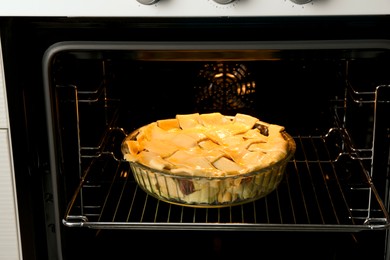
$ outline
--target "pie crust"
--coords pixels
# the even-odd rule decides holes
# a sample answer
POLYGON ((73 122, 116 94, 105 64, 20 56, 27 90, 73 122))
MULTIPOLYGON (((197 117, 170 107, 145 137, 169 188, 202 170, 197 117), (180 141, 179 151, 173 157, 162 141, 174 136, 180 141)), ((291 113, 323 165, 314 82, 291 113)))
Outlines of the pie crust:
POLYGON ((287 135, 283 126, 263 122, 252 116, 239 113, 234 116, 227 116, 217 112, 201 114, 197 113, 189 114, 178 114, 175 118, 158 120, 140 128, 126 138, 121 146, 125 161, 130 162, 137 181, 147 192, 161 199, 178 204, 205 205, 227 205, 256 199, 272 191, 280 181, 287 161, 295 151, 295 144, 291 137, 287 135))

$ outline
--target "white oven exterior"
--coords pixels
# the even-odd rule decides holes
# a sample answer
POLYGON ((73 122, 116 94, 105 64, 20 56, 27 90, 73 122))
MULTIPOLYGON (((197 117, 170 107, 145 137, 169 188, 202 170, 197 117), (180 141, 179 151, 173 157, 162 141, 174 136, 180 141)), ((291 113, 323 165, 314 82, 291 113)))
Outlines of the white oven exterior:
POLYGON ((0 45, 0 231, 0 259, 18 260, 22 258, 20 237, 19 232, 16 190, 13 167, 13 162, 11 148, 11 141, 8 117, 7 101, 5 85, 5 80, 1 48, 1 43, 0 45))
POLYGON ((253 16, 297 16, 346 15, 373 15, 390 14, 390 2, 386 0, 313 0, 305 4, 297 4, 289 0, 236 0, 226 4, 219 4, 212 0, 173 0, 145 1, 156 3, 148 5, 142 4, 135 0, 117 0, 113 1, 97 0, 86 0, 82 1, 74 0, 59 0, 55 1, 47 0, 38 0, 34 1, 20 0, 7 0, 0 3, 0 16, 45 16, 108 17, 187 17, 195 16, 198 17, 217 17, 224 16, 229 17, 242 16, 246 17, 253 16))

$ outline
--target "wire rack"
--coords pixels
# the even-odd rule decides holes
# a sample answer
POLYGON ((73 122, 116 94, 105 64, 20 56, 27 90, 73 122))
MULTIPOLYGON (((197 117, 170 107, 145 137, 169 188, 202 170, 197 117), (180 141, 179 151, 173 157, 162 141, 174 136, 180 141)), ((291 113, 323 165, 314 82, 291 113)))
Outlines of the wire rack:
POLYGON ((102 154, 91 161, 70 203, 63 219, 63 224, 70 227, 84 227, 100 229, 205 230, 252 230, 315 231, 357 231, 386 228, 389 224, 389 217, 385 208, 363 165, 365 159, 359 159, 359 154, 354 154, 344 146, 346 135, 342 129, 331 129, 325 136, 294 136, 297 146, 296 155, 287 165, 284 178, 276 190, 264 198, 243 205, 221 208, 194 208, 176 205, 161 201, 149 195, 137 185, 127 162, 116 159, 111 153, 102 154))

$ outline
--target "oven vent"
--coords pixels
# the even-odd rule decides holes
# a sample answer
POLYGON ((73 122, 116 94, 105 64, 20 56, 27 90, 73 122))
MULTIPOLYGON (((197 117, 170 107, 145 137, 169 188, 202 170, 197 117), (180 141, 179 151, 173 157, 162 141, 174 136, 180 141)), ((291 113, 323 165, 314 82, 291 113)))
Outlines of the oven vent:
POLYGON ((251 77, 250 73, 246 65, 242 64, 223 62, 218 63, 209 63, 204 65, 203 69, 200 70, 198 77, 198 83, 195 87, 195 101, 197 110, 203 112, 216 111, 220 111, 225 114, 230 114, 235 113, 238 111, 251 111, 255 110, 254 106, 255 102, 256 83, 251 77))

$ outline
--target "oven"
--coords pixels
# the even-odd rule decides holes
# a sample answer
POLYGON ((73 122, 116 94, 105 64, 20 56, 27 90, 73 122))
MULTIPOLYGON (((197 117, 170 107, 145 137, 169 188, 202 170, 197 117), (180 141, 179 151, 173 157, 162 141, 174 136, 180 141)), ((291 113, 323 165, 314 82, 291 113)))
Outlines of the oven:
POLYGON ((141 256, 182 258, 187 257, 271 256, 277 259, 293 256, 302 259, 390 259, 388 235, 389 222, 390 104, 390 3, 386 1, 328 0, 216 1, 206 0, 114 1, 117 3, 61 1, 55 4, 43 0, 38 2, 14 1, 0 4, 0 61, 1 135, 1 219, 1 255, 10 259, 127 259, 141 256), (265 197, 238 205, 216 208, 183 206, 157 199, 140 187, 121 151, 122 141, 137 128, 160 119, 173 118, 178 114, 207 113, 218 112, 232 116, 243 113, 283 126, 296 142, 296 152, 287 164, 281 183, 265 197))

